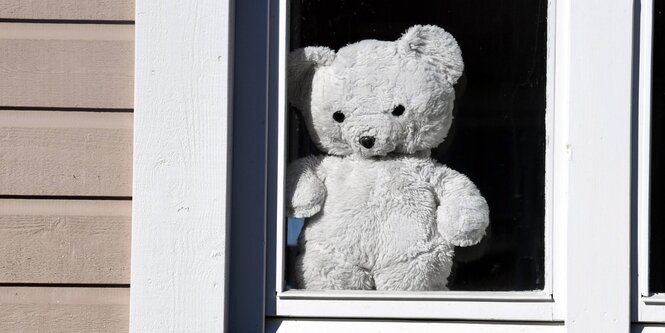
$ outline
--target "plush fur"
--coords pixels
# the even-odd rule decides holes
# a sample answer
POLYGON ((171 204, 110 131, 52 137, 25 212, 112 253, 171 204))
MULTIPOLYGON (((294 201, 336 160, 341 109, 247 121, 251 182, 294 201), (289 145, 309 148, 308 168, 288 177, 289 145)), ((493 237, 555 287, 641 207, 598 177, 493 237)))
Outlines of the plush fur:
POLYGON ((306 157, 295 161, 288 167, 286 192, 288 216, 309 218, 299 238, 300 252, 296 265, 296 279, 300 288, 311 289, 441 290, 445 290, 452 263, 454 246, 470 246, 480 241, 489 222, 489 207, 475 185, 465 176, 431 159, 428 152, 444 140, 451 126, 455 93, 453 87, 463 72, 461 52, 454 38, 441 28, 434 26, 414 26, 395 42, 367 40, 343 47, 337 52, 325 47, 309 47, 293 51, 289 56, 288 75, 289 101, 303 112, 311 138, 326 155, 306 157))

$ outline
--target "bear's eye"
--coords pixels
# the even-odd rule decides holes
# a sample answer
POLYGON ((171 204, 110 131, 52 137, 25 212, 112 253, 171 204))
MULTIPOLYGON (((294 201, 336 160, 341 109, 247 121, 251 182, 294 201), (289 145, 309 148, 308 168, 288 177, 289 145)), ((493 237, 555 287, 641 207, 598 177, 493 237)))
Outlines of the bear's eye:
POLYGON ((341 111, 337 111, 333 113, 333 118, 336 122, 341 123, 344 121, 345 117, 345 116, 341 111))
POLYGON ((400 116, 404 113, 405 109, 405 107, 404 106, 400 104, 401 105, 397 105, 392 112, 392 115, 396 116, 400 116))

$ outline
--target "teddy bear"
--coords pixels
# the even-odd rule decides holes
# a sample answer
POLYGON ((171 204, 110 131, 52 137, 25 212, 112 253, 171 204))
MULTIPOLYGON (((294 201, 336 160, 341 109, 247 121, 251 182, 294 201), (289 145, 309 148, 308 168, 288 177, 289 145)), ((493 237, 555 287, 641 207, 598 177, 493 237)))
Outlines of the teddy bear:
POLYGON ((298 288, 318 290, 363 290, 418 291, 446 290, 455 248, 477 244, 482 238, 489 223, 489 206, 472 181, 464 175, 432 159, 429 152, 444 141, 452 124, 455 92, 453 87, 464 71, 461 50, 452 35, 439 27, 431 25, 417 25, 410 28, 396 41, 363 40, 343 47, 336 52, 328 47, 307 47, 295 50, 288 55, 287 79, 289 103, 301 112, 311 139, 323 154, 307 156, 293 161, 287 168, 285 187, 287 216, 307 219, 299 238, 299 253, 296 260, 295 277, 298 288))

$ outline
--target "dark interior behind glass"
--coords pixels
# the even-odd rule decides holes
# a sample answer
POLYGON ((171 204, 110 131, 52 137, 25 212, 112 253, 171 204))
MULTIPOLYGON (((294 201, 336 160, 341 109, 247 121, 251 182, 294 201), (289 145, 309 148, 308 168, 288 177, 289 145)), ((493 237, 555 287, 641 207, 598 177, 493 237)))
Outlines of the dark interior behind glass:
POLYGON ((653 50, 652 88, 651 131, 652 135, 651 154, 651 197, 650 207, 651 211, 650 222, 650 291, 657 293, 665 293, 665 206, 663 202, 665 191, 665 175, 662 171, 665 164, 664 134, 665 126, 665 118, 663 114, 665 107, 665 53, 663 40, 665 36, 664 21, 665 0, 654 0, 653 50))
MULTIPOLYGON (((347 44, 364 39, 395 40, 409 27, 416 24, 435 24, 451 32, 461 47, 466 67, 464 75, 456 87, 457 96, 453 126, 447 140, 432 153, 439 161, 467 175, 474 181, 488 201, 491 213, 491 227, 484 241, 472 248, 458 248, 449 286, 451 290, 536 290, 544 287, 545 125, 546 88, 547 0, 482 1, 478 0, 292 0, 290 18, 290 48, 320 45, 337 49, 347 44)), ((296 111, 292 110, 289 119, 289 160, 316 152, 296 111)), ((290 246, 288 250, 287 267, 291 266, 297 250, 293 247, 299 220, 289 222, 290 246)))

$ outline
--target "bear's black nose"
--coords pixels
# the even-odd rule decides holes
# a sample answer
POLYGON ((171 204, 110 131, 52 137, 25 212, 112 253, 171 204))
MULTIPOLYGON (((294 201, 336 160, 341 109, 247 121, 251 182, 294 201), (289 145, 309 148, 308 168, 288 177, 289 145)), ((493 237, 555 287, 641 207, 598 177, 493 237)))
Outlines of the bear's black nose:
POLYGON ((364 136, 359 139, 361 145, 366 148, 369 149, 373 147, 375 140, 375 138, 373 137, 368 136, 364 136))

